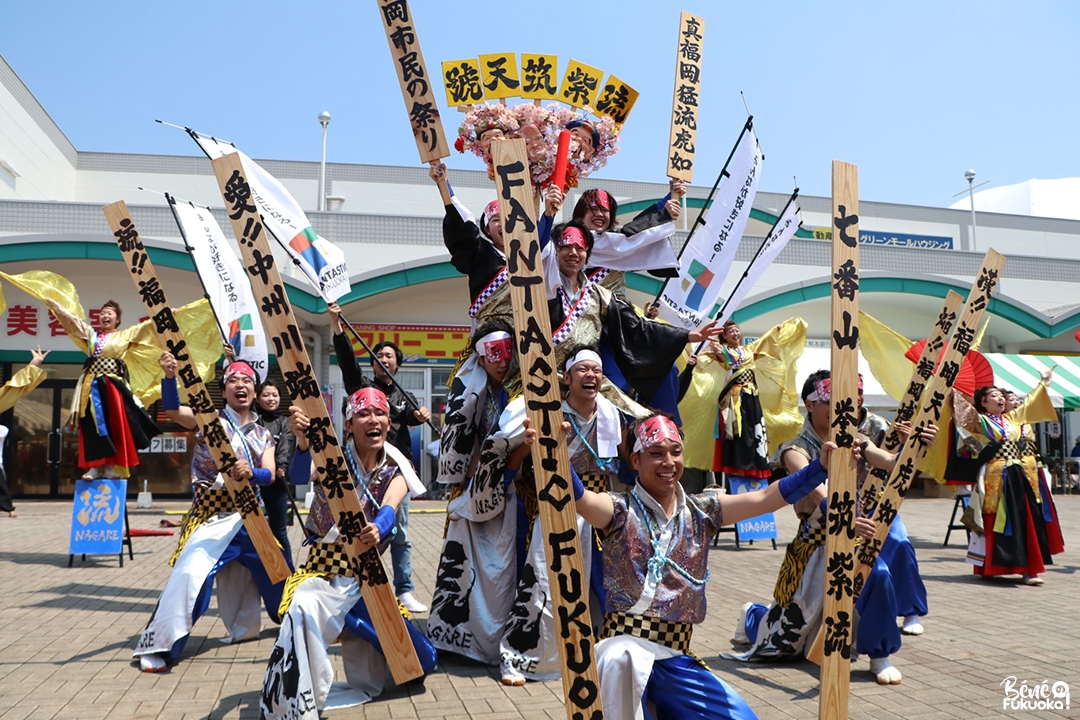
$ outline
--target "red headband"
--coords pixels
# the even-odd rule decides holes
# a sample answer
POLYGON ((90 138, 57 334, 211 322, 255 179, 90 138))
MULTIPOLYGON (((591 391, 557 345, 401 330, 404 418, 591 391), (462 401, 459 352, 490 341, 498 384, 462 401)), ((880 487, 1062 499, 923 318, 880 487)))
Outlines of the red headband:
POLYGON ((226 381, 234 374, 241 374, 250 378, 253 382, 257 382, 257 373, 249 364, 243 361, 234 361, 225 369, 224 377, 226 381))
POLYGON ((610 197, 606 190, 596 190, 594 207, 599 207, 610 211, 610 197))
POLYGON ((363 410, 367 408, 373 408, 388 414, 390 409, 386 395, 381 390, 371 387, 360 389, 350 396, 346 412, 346 420, 350 419, 363 410))
POLYGON ((507 333, 502 331, 496 331, 484 336, 476 343, 475 348, 478 354, 483 356, 487 362, 494 363, 498 363, 511 357, 512 349, 513 345, 511 336, 507 333))
MULTIPOLYGON (((815 390, 806 399, 818 402, 829 402, 831 398, 831 378, 825 378, 814 383, 815 390)), ((860 374, 858 381, 858 389, 863 391, 863 379, 860 374)))
POLYGON ((572 226, 568 226, 563 229, 558 242, 558 247, 577 246, 587 251, 587 242, 585 236, 579 228, 572 226))
POLYGON ((679 430, 673 420, 663 415, 656 415, 643 421, 638 428, 636 433, 637 437, 634 447, 633 452, 639 452, 654 446, 668 438, 682 446, 683 442, 679 430))
POLYGON ((485 225, 490 224, 492 218, 498 214, 499 208, 498 199, 491 201, 485 208, 483 215, 485 225))

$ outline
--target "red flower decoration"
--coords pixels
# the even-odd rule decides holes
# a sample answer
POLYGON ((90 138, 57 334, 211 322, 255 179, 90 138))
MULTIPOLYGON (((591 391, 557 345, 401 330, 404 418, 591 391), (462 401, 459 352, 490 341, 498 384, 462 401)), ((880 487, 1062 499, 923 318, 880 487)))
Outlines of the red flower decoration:
POLYGON ((464 147, 464 137, 459 135, 455 141, 454 144, 455 149, 460 153, 464 153, 465 148, 464 147))

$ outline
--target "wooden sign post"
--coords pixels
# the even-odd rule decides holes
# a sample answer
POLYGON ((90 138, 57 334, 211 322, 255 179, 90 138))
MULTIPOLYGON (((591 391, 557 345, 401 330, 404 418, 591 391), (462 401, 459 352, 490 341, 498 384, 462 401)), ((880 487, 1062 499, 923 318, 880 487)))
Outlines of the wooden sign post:
MULTIPOLYGON (((914 419, 917 407, 927 384, 934 373, 935 361, 948 339, 957 318, 957 312, 963 300, 960 294, 950 290, 936 319, 911 376, 908 387, 898 406, 892 425, 882 444, 882 449, 894 454, 898 451, 902 442, 895 428, 895 422, 909 422, 914 419)), ((889 472, 879 468, 871 468, 862 488, 861 497, 862 517, 873 517, 873 512, 880 500, 889 476, 889 472)))
POLYGON ((538 436, 532 450, 540 517, 558 637, 562 640, 559 649, 568 720, 603 720, 598 679, 594 655, 594 643, 576 515, 571 483, 571 469, 566 442, 561 439, 563 416, 558 376, 548 313, 541 255, 532 201, 533 193, 524 139, 492 142, 493 164, 506 246, 517 347, 528 417, 538 436))
POLYGON ((851 653, 853 641, 853 598, 851 574, 854 568, 855 512, 857 500, 857 464, 853 453, 858 425, 858 292, 859 288, 858 181, 857 166, 833 160, 832 174, 833 231, 832 250, 832 317, 830 426, 837 449, 830 454, 828 465, 828 504, 826 548, 826 579, 822 631, 824 636, 819 713, 821 720, 842 720, 847 717, 851 653))
POLYGON ((424 674, 376 547, 360 553, 360 533, 367 524, 356 489, 324 401, 269 243, 269 237, 251 197, 251 189, 238 153, 230 153, 212 161, 213 166, 263 321, 283 373, 287 391, 310 419, 307 436, 319 483, 323 489, 344 545, 351 570, 358 582, 394 680, 399 685, 424 674))
POLYGON ((700 91, 701 56, 703 41, 704 19, 686 12, 681 12, 680 21, 668 161, 667 176, 673 179, 680 179, 688 183, 692 182, 700 91))
POLYGON ((878 503, 873 518, 877 524, 874 537, 860 544, 858 555, 859 562, 854 579, 855 598, 859 595, 875 563, 916 471, 918 462, 927 454, 927 448, 918 440, 920 431, 928 425, 940 421, 942 411, 964 360, 970 349, 983 315, 986 311, 993 292, 999 282, 1005 262, 1005 256, 990 248, 975 280, 947 348, 923 395, 925 402, 920 401, 912 423, 912 432, 902 449, 878 503))
POLYGON ((271 581, 276 584, 288 578, 291 571, 281 549, 260 509, 258 498, 253 487, 247 482, 234 480, 229 473, 238 460, 207 390, 193 362, 165 294, 124 201, 119 201, 102 208, 130 271, 140 296, 155 327, 155 334, 162 349, 172 354, 177 360, 177 379, 183 387, 199 428, 227 489, 271 581))
MULTIPOLYGON (((408 0, 377 0, 380 12, 412 130, 423 163, 437 162, 450 154, 442 126, 431 75, 427 72, 408 0)), ((451 204, 451 198, 444 176, 437 182, 444 205, 451 204)))

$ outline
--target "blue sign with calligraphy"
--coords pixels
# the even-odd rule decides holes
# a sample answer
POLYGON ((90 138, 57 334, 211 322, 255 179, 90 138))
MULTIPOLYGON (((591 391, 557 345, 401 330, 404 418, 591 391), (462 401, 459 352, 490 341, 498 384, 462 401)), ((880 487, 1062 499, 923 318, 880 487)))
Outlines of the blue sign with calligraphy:
MULTIPOLYGON (((768 513, 736 523, 739 540, 776 539, 778 536, 774 513, 768 513)), ((747 478, 729 477, 730 492, 734 494, 766 489, 768 485, 768 478, 747 478)))
POLYGON ((119 554, 122 550, 127 479, 76 480, 69 553, 74 554, 119 554))

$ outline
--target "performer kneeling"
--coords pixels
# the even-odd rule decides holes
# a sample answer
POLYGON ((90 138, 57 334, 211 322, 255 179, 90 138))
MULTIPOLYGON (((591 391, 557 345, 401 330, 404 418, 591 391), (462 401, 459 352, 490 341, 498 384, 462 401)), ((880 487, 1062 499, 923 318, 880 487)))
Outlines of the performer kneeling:
MULTIPOLYGON (((263 685, 261 708, 263 718, 318 718, 320 709, 339 708, 362 704, 382 693, 388 668, 357 581, 353 576, 323 489, 315 485, 315 500, 305 526, 311 548, 307 562, 288 579, 280 609, 282 626, 270 658, 263 685), (327 648, 340 636, 347 687, 331 693, 334 674, 327 648)), ((398 506, 410 491, 420 494, 424 490, 409 463, 386 440, 390 423, 387 396, 376 388, 362 388, 349 397, 346 407, 346 430, 350 439, 343 450, 368 522, 360 536, 366 550, 377 545, 381 554, 388 548, 394 529, 398 506)), ((306 433, 310 420, 299 408, 293 406, 289 425, 297 438, 297 450, 290 465, 290 479, 297 484, 308 483, 313 468, 306 433)), ((411 621, 406 624, 425 673, 433 672, 436 664, 436 651, 411 621)))
MULTIPOLYGON (((272 584, 204 442, 194 447, 191 474, 194 497, 192 508, 185 518, 177 548, 169 563, 175 565, 134 653, 144 672, 163 672, 168 660, 176 661, 183 650, 194 622, 206 612, 216 577, 219 614, 229 633, 223 642, 235 642, 258 637, 261 622, 260 595, 273 622, 279 623, 278 608, 284 583, 272 584)), ((232 478, 266 486, 273 480, 275 466, 273 438, 252 409, 258 378, 256 371, 245 362, 234 362, 226 368, 222 385, 226 407, 218 413, 238 459, 231 473, 232 478)), ((181 406, 176 380, 177 360, 167 351, 158 360, 166 374, 162 381, 162 405, 171 420, 193 430, 198 425, 190 407, 181 406)))
POLYGON ((628 493, 586 491, 575 473, 573 479, 578 514, 604 535, 603 572, 608 606, 596 651, 605 716, 643 719, 645 702, 655 706, 657 720, 669 718, 741 719, 757 717, 745 700, 729 685, 709 671, 688 651, 693 625, 705 619, 709 542, 722 526, 772 511, 802 498, 826 479, 822 463, 835 445, 826 443, 821 460, 761 491, 728 496, 709 492, 687 496, 678 483, 683 471, 683 443, 680 431, 669 417, 656 414, 637 422, 632 436, 635 442, 629 462, 639 474, 636 486, 628 493))

